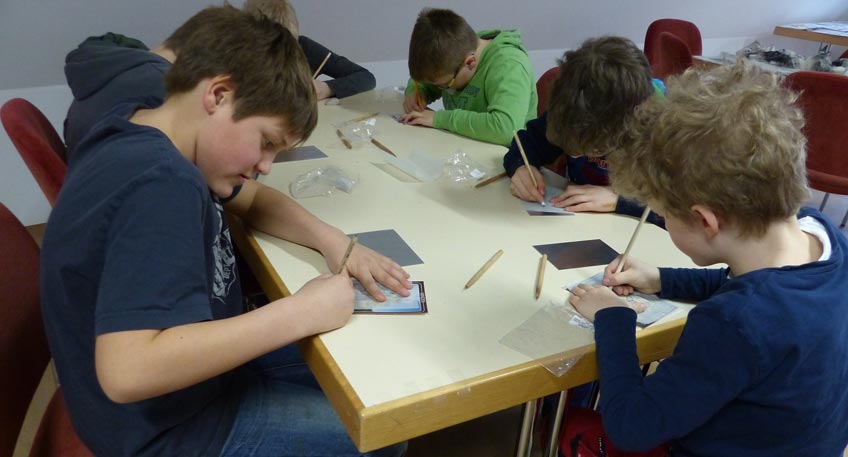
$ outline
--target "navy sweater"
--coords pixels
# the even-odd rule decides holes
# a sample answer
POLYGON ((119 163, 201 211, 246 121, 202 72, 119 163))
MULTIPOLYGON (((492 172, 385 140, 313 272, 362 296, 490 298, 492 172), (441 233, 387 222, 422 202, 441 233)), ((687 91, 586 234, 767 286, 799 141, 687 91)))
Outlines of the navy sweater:
POLYGON ((760 269, 728 280, 727 269, 661 269, 662 297, 700 302, 690 313, 673 355, 661 363, 654 374, 643 379, 637 359, 634 339, 635 313, 627 308, 609 308, 596 313, 595 330, 602 393, 599 406, 607 433, 617 446, 630 450, 648 449, 671 439, 674 456, 841 456, 848 442, 848 290, 848 266, 846 262, 847 238, 815 210, 803 209, 798 217, 812 215, 826 227, 833 248, 830 259, 792 267, 760 269))

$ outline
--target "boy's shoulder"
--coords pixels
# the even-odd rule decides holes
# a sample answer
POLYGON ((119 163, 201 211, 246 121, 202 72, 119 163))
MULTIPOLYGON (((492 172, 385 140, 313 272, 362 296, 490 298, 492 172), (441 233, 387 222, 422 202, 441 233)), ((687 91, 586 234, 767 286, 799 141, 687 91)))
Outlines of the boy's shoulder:
POLYGON ((133 123, 128 118, 139 109, 154 107, 161 101, 153 96, 134 99, 118 105, 99 121, 78 147, 70 162, 67 179, 70 186, 86 186, 86 182, 96 181, 110 183, 114 185, 147 179, 178 177, 202 191, 205 187, 205 181, 197 168, 182 156, 175 146, 165 134, 157 129, 133 123))

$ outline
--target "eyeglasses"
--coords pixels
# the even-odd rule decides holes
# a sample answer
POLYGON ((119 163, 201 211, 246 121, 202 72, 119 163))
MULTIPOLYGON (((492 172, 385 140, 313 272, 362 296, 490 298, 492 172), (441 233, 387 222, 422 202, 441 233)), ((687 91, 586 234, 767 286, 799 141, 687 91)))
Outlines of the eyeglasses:
POLYGON ((462 68, 465 64, 465 61, 463 60, 456 69, 452 77, 446 85, 441 85, 437 84, 436 87, 441 88, 439 89, 447 90, 451 89, 455 82, 458 74, 462 68))

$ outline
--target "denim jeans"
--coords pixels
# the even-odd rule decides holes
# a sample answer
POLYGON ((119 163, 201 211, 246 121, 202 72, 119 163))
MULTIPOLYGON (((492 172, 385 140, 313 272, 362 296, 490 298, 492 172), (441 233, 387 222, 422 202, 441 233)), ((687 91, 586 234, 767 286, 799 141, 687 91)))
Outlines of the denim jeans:
POLYGON ((338 416, 333 409, 294 345, 290 345, 259 358, 239 369, 239 389, 240 401, 235 421, 221 455, 225 457, 236 456, 267 457, 360 457, 399 457, 405 454, 407 446, 405 442, 365 454, 360 453, 355 447, 338 416))

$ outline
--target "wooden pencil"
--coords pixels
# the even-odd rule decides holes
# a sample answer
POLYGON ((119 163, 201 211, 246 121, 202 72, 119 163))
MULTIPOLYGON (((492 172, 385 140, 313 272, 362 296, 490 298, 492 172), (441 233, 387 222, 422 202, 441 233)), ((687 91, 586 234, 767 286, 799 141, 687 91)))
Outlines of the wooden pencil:
POLYGON ((537 277, 535 287, 535 299, 539 298, 543 282, 544 274, 547 261, 547 254, 543 254, 540 260, 537 273, 537 277))
POLYGON ((420 91, 418 82, 414 80, 414 86, 416 98, 416 102, 418 106, 419 110, 423 110, 426 106, 424 102, 423 96, 422 96, 420 91))
POLYGON ((347 148, 348 149, 352 149, 352 145, 350 141, 346 139, 340 129, 336 129, 336 133, 339 138, 340 138, 342 142, 347 148))
POLYGON ((338 274, 342 273, 346 267, 346 264, 352 251, 354 247, 357 243, 357 235, 352 236, 352 237, 344 255, 342 259, 341 266, 340 266, 338 274))
POLYGON ((503 172, 496 175, 490 177, 482 181, 481 181, 474 185, 474 188, 479 188, 485 186, 494 182, 502 178, 507 176, 507 172, 503 172))
POLYGON ((347 121, 349 123, 360 122, 377 116, 381 113, 377 112, 373 112, 375 113, 371 113, 354 118, 347 121))
POLYGON ((313 79, 317 78, 324 66, 326 64, 332 53, 333 52, 328 52, 327 56, 325 58, 316 70, 313 75, 312 78, 313 79))
POLYGON ((372 137, 371 142, 371 143, 378 147, 378 148, 395 157, 399 157, 397 155, 386 146, 377 140, 373 138, 372 137))
POLYGON ((634 244, 636 239, 650 212, 650 208, 646 206, 638 224, 627 246, 625 251, 620 260, 615 272, 617 274, 621 272, 634 244))
MULTIPOLYGON (((514 134, 514 137, 522 158, 530 176, 534 189, 538 189, 538 184, 534 174, 527 158, 525 151, 521 142, 517 130, 514 134)), ((543 195, 541 203, 542 206, 546 206, 543 195)))
POLYGON ((500 258, 503 253, 503 250, 499 250, 478 270, 466 284, 465 289, 470 288, 485 272, 489 270, 494 263, 500 258))

